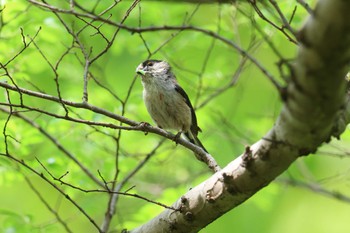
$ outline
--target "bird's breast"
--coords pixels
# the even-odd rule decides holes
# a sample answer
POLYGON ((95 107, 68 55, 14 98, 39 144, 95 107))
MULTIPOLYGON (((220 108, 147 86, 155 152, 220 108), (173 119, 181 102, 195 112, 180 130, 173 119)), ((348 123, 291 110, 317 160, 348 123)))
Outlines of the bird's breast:
POLYGON ((190 109, 182 97, 177 93, 175 89, 171 90, 165 90, 159 89, 149 90, 145 89, 143 97, 148 111, 152 118, 156 123, 160 127, 166 129, 174 129, 178 131, 184 130, 188 130, 191 124, 191 114, 190 109))
POLYGON ((164 100, 164 94, 163 93, 159 93, 158 95, 159 97, 159 99, 162 103, 164 100))

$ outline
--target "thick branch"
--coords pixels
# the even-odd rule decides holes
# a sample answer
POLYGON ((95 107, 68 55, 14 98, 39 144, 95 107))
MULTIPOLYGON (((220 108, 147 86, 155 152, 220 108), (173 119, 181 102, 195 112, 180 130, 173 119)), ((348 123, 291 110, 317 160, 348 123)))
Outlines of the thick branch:
POLYGON ((246 200, 273 180, 284 171, 300 156, 314 152, 323 142, 327 142, 332 135, 340 135, 349 119, 348 103, 345 104, 346 94, 346 82, 344 78, 347 72, 347 67, 350 57, 350 22, 347 15, 350 10, 350 2, 341 0, 320 0, 312 16, 307 20, 306 24, 299 34, 301 43, 298 55, 291 71, 291 79, 286 91, 286 97, 284 106, 274 126, 265 137, 246 150, 245 153, 208 179, 181 197, 173 206, 181 209, 181 212, 166 210, 147 223, 130 232, 134 233, 141 232, 145 233, 150 232, 154 233, 161 232, 197 232, 217 218, 246 200), (340 118, 345 124, 338 124, 340 118))

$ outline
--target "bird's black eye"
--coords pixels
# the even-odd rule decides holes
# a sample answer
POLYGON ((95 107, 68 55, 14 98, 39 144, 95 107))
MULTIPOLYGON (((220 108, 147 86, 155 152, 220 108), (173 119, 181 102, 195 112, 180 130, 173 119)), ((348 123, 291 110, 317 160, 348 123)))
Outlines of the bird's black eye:
POLYGON ((149 62, 148 61, 147 66, 153 66, 155 64, 153 62, 149 62))

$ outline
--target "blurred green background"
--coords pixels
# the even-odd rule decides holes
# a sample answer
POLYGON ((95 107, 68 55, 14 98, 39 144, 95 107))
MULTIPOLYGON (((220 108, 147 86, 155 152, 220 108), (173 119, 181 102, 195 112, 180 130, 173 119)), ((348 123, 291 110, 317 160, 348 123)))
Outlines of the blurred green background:
MULTIPOLYGON (((236 50, 221 42, 199 32, 168 30, 147 32, 140 34, 120 29, 110 49, 92 64, 89 70, 93 76, 89 78, 89 103, 139 122, 145 121, 153 124, 143 104, 141 80, 134 75, 137 65, 149 57, 148 48, 152 53, 152 58, 169 60, 179 82, 188 93, 197 111, 198 122, 203 131, 199 136, 202 142, 222 167, 242 153, 245 147, 260 139, 273 125, 278 115, 282 104, 276 89, 257 67, 249 61, 245 62, 241 73, 234 78, 235 73, 239 68, 243 58, 236 50), (211 96, 231 82, 232 86, 216 96, 211 96), (108 87, 109 91, 97 84, 108 87)), ((296 233, 341 233, 350 231, 349 154, 350 133, 346 130, 340 141, 335 140, 319 149, 317 154, 301 158, 274 182, 259 192, 246 202, 223 216, 201 231, 205 233, 223 232, 296 233)), ((41 9, 23 0, 1 1, 0 62, 4 64, 19 54, 7 67, 7 71, 18 86, 31 90, 57 96, 56 75, 50 67, 60 61, 56 70, 62 99, 81 102, 83 94, 84 57, 78 45, 59 20, 52 12, 41 9), (23 45, 22 28, 27 45, 35 37, 34 42, 20 54, 23 45)), ((262 20, 246 2, 233 5, 170 3, 143 1, 129 14, 124 24, 130 27, 140 27, 187 24, 214 31, 232 41, 255 57, 281 84, 285 84, 277 65, 280 60, 271 47, 271 42, 285 59, 292 59, 297 54, 297 46, 289 41, 283 33, 262 20)), ((67 232, 38 197, 29 184, 33 185, 69 227, 72 232, 97 232, 93 225, 63 196, 32 172, 4 156, 0 156, 0 232, 67 232)), ((161 136, 134 131, 119 131, 107 128, 96 128, 59 119, 32 111, 20 112, 44 129, 68 150, 98 178, 98 170, 106 181, 112 181, 115 174, 116 154, 119 162, 119 182, 161 141, 161 136), (119 144, 114 140, 119 137, 119 144)), ((205 180, 211 175, 206 166, 196 160, 191 151, 166 140, 142 169, 126 183, 122 191, 132 188, 131 192, 165 204, 170 205, 189 189, 205 180)), ((39 172, 48 175, 37 159, 57 178, 69 171, 63 180, 85 190, 94 190, 100 188, 81 171, 79 167, 33 126, 13 116, 8 120, 8 114, 0 110, 0 127, 9 136, 7 140, 9 153, 39 172)), ((119 232, 124 228, 131 229, 155 217, 164 208, 132 197, 120 196, 109 232, 119 232)), ((97 22, 85 28, 85 22, 67 14, 62 14, 61 19, 75 32, 80 31, 79 40, 91 58, 97 55, 107 47, 106 40, 95 31, 97 27, 109 41, 118 28, 97 22)), ((102 223, 108 202, 108 195, 103 193, 84 193, 53 181, 91 216, 98 225, 102 223)), ((297 29, 301 27, 307 16, 306 11, 294 1, 278 1, 279 5, 287 17, 291 17, 296 6, 292 26, 297 29)), ((66 113, 62 105, 32 97, 22 96, 25 105, 62 115, 66 113)), ((71 116, 87 120, 119 124, 108 117, 85 110, 69 108, 71 116)), ((111 21, 120 22, 131 5, 132 1, 122 1, 106 14, 111 21)), ((87 9, 94 9, 98 13, 109 7, 113 1, 77 1, 87 9)), ((277 25, 281 25, 271 5, 259 5, 263 13, 277 25)), ((58 8, 69 9, 69 1, 48 1, 58 8)), ((20 96, 16 93, 9 93, 12 104, 20 104, 20 96)), ((5 70, 1 69, 0 81, 12 84, 5 70)), ((7 92, 1 88, 0 103, 8 103, 7 92)), ((4 132, 0 137, 0 153, 5 153, 4 132)), ((77 7, 78 12, 86 13, 77 7)))

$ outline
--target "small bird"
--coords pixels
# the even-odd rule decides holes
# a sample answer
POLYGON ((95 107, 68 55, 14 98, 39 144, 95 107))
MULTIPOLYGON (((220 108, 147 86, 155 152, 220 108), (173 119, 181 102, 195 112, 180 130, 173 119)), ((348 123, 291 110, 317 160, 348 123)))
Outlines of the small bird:
POLYGON ((196 115, 188 96, 182 87, 178 83, 175 76, 172 72, 170 65, 166 61, 158 60, 146 60, 137 67, 136 73, 140 75, 142 79, 143 91, 143 98, 147 109, 154 122, 156 123, 158 127, 169 130, 175 130, 179 133, 175 136, 178 138, 183 133, 190 142, 202 148, 206 153, 207 151, 200 141, 197 136, 201 129, 198 127, 196 115))

